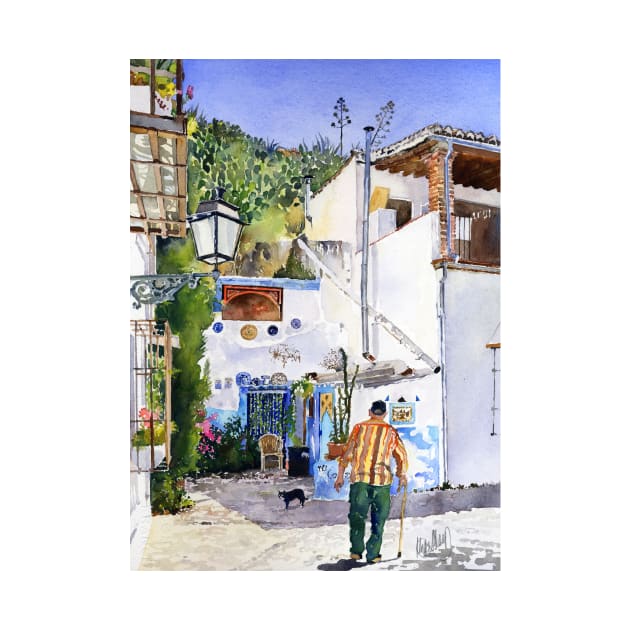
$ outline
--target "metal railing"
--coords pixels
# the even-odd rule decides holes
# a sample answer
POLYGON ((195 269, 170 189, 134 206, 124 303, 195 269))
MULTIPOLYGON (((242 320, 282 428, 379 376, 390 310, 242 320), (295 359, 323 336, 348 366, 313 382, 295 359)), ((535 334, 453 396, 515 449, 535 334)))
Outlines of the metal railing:
POLYGON ((454 253, 458 256, 461 261, 495 265, 500 264, 500 238, 498 224, 499 214, 494 212, 481 216, 462 216, 454 215, 455 227, 454 253))
POLYGON ((131 462, 136 469, 142 471, 152 471, 159 467, 169 466, 170 458, 171 414, 172 335, 168 322, 157 322, 153 320, 131 320, 130 343, 130 440, 131 462))

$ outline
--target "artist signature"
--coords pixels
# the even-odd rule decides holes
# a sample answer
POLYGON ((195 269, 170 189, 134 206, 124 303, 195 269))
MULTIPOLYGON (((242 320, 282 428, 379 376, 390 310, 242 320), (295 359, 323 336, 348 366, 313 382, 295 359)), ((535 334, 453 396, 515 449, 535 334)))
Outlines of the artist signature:
POLYGON ((416 546, 417 557, 433 552, 444 546, 445 551, 446 550, 452 549, 450 528, 445 527, 443 533, 438 533, 437 529, 433 529, 431 535, 431 539, 419 537, 417 537, 416 546))

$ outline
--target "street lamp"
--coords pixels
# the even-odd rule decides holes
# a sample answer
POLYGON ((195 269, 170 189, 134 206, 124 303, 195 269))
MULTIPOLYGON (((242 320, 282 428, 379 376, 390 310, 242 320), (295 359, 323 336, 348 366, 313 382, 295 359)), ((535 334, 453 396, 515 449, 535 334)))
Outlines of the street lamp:
POLYGON ((218 265, 235 259, 236 251, 243 227, 248 224, 241 220, 238 213, 238 207, 223 200, 224 188, 216 187, 213 192, 211 200, 200 202, 197 214, 186 217, 191 230, 197 259, 207 264, 214 264, 214 270, 209 273, 172 274, 131 276, 132 285, 130 292, 135 299, 134 308, 139 308, 143 304, 157 304, 172 300, 177 292, 185 285, 195 289, 201 277, 213 277, 216 281, 220 275, 218 265))

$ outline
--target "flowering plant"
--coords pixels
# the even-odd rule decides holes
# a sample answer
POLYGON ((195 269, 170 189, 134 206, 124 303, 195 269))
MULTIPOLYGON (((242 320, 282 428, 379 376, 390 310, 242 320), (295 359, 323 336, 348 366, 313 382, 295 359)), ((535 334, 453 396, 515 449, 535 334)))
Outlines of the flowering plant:
POLYGON ((182 107, 194 97, 194 87, 188 84, 185 94, 181 90, 177 90, 174 82, 169 79, 161 79, 158 77, 156 84, 156 91, 155 96, 156 102, 161 110, 165 111, 168 110, 169 103, 171 107, 171 115, 175 116, 177 112, 172 98, 176 95, 183 95, 182 102, 182 107))
POLYGON ((138 414, 140 418, 144 421, 143 423, 144 427, 149 428, 151 423, 151 420, 155 421, 159 421, 159 414, 156 412, 150 410, 144 407, 139 410, 138 414))
POLYGON ((202 422, 196 423, 196 427, 200 428, 200 437, 197 449, 199 453, 212 459, 217 456, 218 445, 220 445, 222 440, 222 432, 217 427, 213 427, 211 423, 217 419, 218 414, 214 413, 206 417, 205 410, 198 410, 197 414, 199 418, 203 418, 202 422))
POLYGON ((153 446, 164 444, 166 435, 165 424, 161 421, 158 413, 144 407, 139 410, 138 415, 142 422, 142 426, 134 435, 132 439, 132 445, 137 448, 145 446, 151 446, 151 426, 153 423, 153 446))

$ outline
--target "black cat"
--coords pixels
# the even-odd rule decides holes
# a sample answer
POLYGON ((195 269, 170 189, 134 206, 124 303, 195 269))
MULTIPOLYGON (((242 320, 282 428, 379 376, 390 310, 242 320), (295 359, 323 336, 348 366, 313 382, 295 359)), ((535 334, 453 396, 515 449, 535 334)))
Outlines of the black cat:
POLYGON ((283 499, 285 503, 285 509, 288 510, 289 504, 292 500, 297 499, 300 503, 303 508, 304 506, 304 502, 309 499, 306 498, 302 489, 296 489, 288 491, 282 491, 278 492, 278 497, 283 499))

